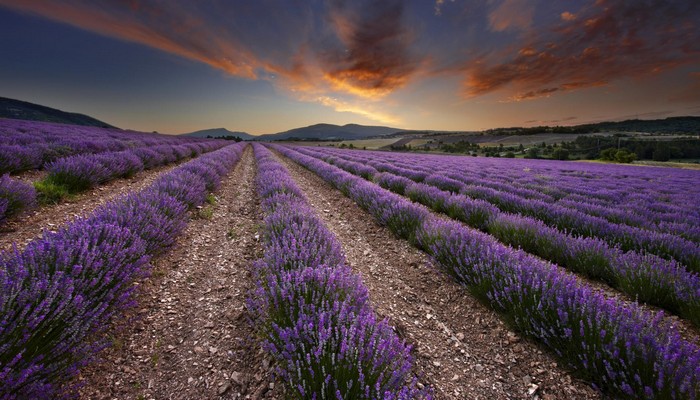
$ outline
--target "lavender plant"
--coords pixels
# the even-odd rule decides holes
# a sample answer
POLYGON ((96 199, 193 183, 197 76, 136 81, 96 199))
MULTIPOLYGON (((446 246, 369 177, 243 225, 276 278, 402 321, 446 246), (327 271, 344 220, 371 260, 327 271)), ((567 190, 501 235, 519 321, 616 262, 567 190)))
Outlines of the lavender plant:
POLYGON ((404 399, 430 397, 427 392, 416 389, 416 379, 410 377, 411 361, 410 348, 402 343, 386 322, 377 320, 368 302, 368 295, 358 276, 354 275, 345 263, 339 244, 307 204, 301 192, 291 179, 287 171, 272 158, 270 152, 260 145, 254 146, 259 168, 257 184, 265 213, 264 233, 265 254, 255 265, 256 288, 249 300, 249 307, 253 312, 263 339, 264 347, 277 362, 278 372, 287 385, 290 398, 309 399, 336 398, 371 399, 400 398, 404 399))
POLYGON ((8 174, 0 176, 0 205, 0 222, 9 217, 31 208, 36 205, 36 192, 32 186, 17 180, 10 178, 8 174))

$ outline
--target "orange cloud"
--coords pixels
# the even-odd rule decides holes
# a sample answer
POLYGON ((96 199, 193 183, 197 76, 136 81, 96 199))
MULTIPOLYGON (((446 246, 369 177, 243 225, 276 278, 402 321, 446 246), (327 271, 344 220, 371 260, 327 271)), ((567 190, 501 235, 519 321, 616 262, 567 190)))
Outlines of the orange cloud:
POLYGON ((327 96, 320 96, 315 100, 319 103, 325 106, 333 108, 336 112, 350 112, 384 124, 395 125, 401 123, 400 119, 394 116, 374 109, 370 106, 352 103, 350 102, 327 96))
POLYGON ((525 92, 526 93, 520 93, 513 96, 509 97, 508 101, 520 102, 518 101, 530 100, 544 97, 548 97, 552 94, 562 89, 555 87, 553 88, 548 88, 525 92))
POLYGON ((561 19, 565 21, 572 21, 576 19, 576 15, 570 12, 564 12, 560 14, 561 19))
POLYGON ((327 9, 327 26, 318 30, 325 36, 318 38, 315 32, 303 32, 310 29, 305 22, 290 16, 288 10, 281 12, 264 7, 227 7, 201 2, 172 2, 158 3, 136 0, 126 2, 117 0, 60 2, 49 0, 0 0, 0 4, 19 11, 34 14, 107 36, 141 44, 208 65, 233 76, 249 79, 264 79, 300 100, 318 102, 343 112, 353 112, 368 117, 377 114, 364 111, 360 107, 343 106, 321 99, 337 92, 365 98, 380 98, 407 84, 418 62, 408 52, 412 36, 403 21, 403 2, 399 0, 363 3, 331 1, 327 9), (267 26, 276 26, 279 31, 269 30, 267 26))
POLYGON ((385 0, 380 2, 352 3, 334 2, 330 17, 336 34, 343 45, 343 51, 329 52, 321 63, 325 70, 324 77, 334 90, 370 98, 383 96, 405 85, 417 68, 419 62, 410 53, 409 49, 412 38, 410 33, 403 22, 403 12, 404 2, 400 0, 385 0))
MULTIPOLYGON (((700 61, 700 30, 696 19, 700 12, 700 2, 691 4, 659 1, 641 2, 633 0, 619 1, 599 0, 592 6, 579 12, 576 18, 563 17, 561 24, 553 29, 548 27, 529 37, 509 59, 499 61, 484 55, 466 64, 465 92, 468 97, 478 96, 503 89, 518 90, 518 94, 510 96, 508 100, 517 101, 536 98, 559 92, 604 85, 614 80, 627 78, 648 76, 686 64, 700 61)), ((505 29, 506 24, 497 26, 505 29)))
POLYGON ((201 29, 207 23, 179 8, 173 3, 164 8, 159 8, 135 1, 128 3, 110 3, 105 4, 91 3, 82 5, 46 0, 28 0, 20 2, 9 0, 0 0, 0 4, 22 11, 31 13, 105 35, 150 46, 186 58, 204 63, 233 75, 253 79, 257 77, 256 71, 261 65, 255 56, 243 46, 229 40, 223 40, 214 33, 201 29), (136 18, 136 10, 140 17, 136 18))

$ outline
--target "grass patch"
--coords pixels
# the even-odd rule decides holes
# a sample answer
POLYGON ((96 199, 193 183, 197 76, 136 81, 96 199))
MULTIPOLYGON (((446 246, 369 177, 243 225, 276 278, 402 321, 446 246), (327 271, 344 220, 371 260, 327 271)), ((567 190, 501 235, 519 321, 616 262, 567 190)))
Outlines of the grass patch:
POLYGON ((214 211, 213 207, 209 206, 200 209, 199 208, 197 213, 198 217, 203 219, 210 220, 213 218, 214 211))
POLYGON ((37 199, 39 203, 44 205, 49 204, 56 204, 63 201, 72 195, 71 191, 65 185, 59 184, 47 178, 47 179, 40 180, 33 183, 35 189, 37 193, 37 199))

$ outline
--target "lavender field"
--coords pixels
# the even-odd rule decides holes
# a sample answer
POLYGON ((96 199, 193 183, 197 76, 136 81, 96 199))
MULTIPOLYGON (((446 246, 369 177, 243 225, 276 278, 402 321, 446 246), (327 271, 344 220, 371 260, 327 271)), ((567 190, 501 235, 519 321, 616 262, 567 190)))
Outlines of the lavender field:
POLYGON ((427 155, 182 138, 127 131, 0 119, 0 241, 7 244, 0 257, 0 399, 49 398, 327 398, 350 399, 569 398, 696 399, 700 396, 700 171, 554 161, 427 155), (60 207, 77 207, 71 217, 60 207))

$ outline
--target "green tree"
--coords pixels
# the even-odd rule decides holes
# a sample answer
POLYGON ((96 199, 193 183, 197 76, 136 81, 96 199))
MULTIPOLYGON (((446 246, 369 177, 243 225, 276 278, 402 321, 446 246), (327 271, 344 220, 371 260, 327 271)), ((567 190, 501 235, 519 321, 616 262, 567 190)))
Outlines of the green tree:
POLYGON ((569 158, 569 152, 567 149, 561 148, 556 148, 552 153, 552 158, 558 160, 568 160, 569 158))
POLYGON ((609 161, 615 161, 615 158, 617 151, 615 148, 609 148, 602 150, 600 153, 600 157, 602 160, 609 161))
POLYGON ((619 150, 618 150, 615 155, 615 161, 622 163, 630 163, 636 159, 636 154, 629 151, 629 150, 623 148, 619 150))
POLYGON ((536 159, 539 158, 539 149, 535 147, 530 147, 532 148, 527 149, 525 157, 526 158, 536 159))

